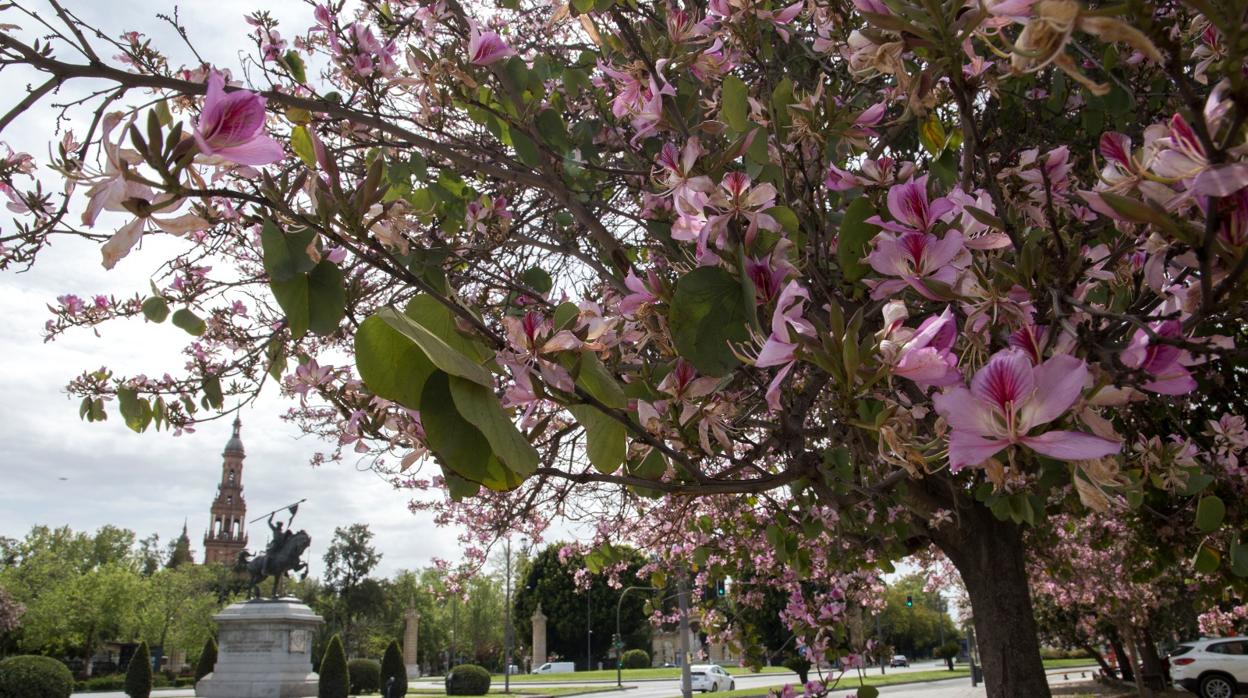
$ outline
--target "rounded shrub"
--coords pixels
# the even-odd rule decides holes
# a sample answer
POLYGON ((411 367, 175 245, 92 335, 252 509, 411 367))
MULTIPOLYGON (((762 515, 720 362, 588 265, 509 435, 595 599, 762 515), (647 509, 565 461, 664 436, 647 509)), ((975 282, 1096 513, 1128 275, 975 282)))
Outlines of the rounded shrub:
POLYGON ((132 656, 127 667, 125 683, 125 694, 131 698, 149 698, 153 687, 153 676, 150 653, 147 643, 143 640, 132 656))
POLYGON ((214 670, 218 652, 217 644, 213 638, 209 637, 206 641, 196 665, 195 678, 196 683, 214 670))
POLYGON ((347 661, 345 652, 341 639, 338 635, 334 635, 327 646, 319 667, 318 698, 349 698, 349 681, 347 661))
POLYGON ((74 682, 72 674, 64 664, 52 658, 28 655, 19 655, 0 661, 0 698, 69 698, 74 689, 74 682))
POLYGON ((640 649, 632 649, 624 652, 621 658, 621 666, 625 669, 641 669, 650 667, 650 658, 648 653, 640 649))
POLYGON ((406 696, 408 687, 406 668, 399 645, 396 641, 391 641, 385 651, 381 665, 381 689, 384 696, 406 696), (392 678, 395 683, 388 694, 386 688, 392 678))
POLYGON ((479 696, 487 694, 490 688, 491 680, 489 672, 485 668, 472 664, 465 664, 454 667, 446 678, 446 694, 452 696, 479 696))
POLYGON ((366 694, 379 692, 381 688, 381 665, 378 661, 370 659, 353 659, 348 662, 349 689, 351 694, 366 694))

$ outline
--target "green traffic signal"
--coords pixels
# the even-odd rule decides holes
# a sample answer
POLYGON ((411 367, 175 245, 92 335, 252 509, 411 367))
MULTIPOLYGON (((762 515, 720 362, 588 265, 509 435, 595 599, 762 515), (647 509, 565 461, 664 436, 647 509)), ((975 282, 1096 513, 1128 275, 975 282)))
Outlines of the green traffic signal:
POLYGON ((905 603, 906 607, 911 608, 913 607, 913 599, 912 595, 907 595, 905 603))

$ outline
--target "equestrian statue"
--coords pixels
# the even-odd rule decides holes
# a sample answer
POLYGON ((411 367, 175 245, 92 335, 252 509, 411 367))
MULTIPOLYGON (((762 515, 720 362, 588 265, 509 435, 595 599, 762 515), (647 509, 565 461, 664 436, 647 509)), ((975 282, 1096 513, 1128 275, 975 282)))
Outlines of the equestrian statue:
POLYGON ((298 571, 302 573, 300 579, 306 578, 309 570, 307 563, 299 559, 310 545, 311 538, 305 530, 291 531, 291 525, 300 505, 305 499, 284 508, 291 513, 285 527, 280 520, 275 522, 274 517, 281 509, 275 510, 267 515, 267 520, 272 536, 264 554, 254 557, 246 550, 240 552, 234 569, 239 572, 249 572, 249 597, 255 599, 261 598, 260 583, 269 577, 273 578, 272 598, 280 598, 281 581, 287 574, 298 571))

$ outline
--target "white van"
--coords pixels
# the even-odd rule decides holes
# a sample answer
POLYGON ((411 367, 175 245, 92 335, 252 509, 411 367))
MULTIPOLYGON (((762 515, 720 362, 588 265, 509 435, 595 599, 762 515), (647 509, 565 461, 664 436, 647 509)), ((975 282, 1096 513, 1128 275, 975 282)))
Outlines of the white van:
POLYGON ((534 674, 544 674, 567 673, 571 673, 575 671, 575 666, 574 662, 548 662, 532 670, 534 674))

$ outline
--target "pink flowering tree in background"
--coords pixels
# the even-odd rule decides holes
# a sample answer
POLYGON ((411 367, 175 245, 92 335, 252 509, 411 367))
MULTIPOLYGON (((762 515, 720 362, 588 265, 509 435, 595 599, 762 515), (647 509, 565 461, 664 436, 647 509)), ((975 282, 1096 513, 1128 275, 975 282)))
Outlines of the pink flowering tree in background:
POLYGON ((1248 548, 1243 538, 1245 277, 1248 272, 1248 103, 1242 3, 1228 0, 1106 5, 1065 0, 813 0, 786 5, 760 0, 626 4, 607 0, 462 6, 457 0, 309 5, 306 24, 282 28, 264 11, 248 17, 255 49, 239 66, 205 65, 192 48, 215 30, 175 26, 185 45, 162 46, 124 27, 88 27, 60 0, 4 7, 0 67, 29 88, 0 115, 0 131, 40 106, 61 109, 46 160, 7 150, 0 177, 13 221, 0 232, 0 269, 28 268, 54 243, 97 249, 103 266, 154 269, 151 284, 121 298, 68 287, 54 306, 46 337, 138 316, 189 335, 183 371, 158 377, 89 370, 69 384, 88 422, 118 414, 130 428, 183 431, 274 384, 293 401, 287 417, 331 445, 317 460, 365 458, 444 522, 462 524, 470 561, 508 530, 538 537, 555 517, 587 522, 596 536, 588 564, 612 564, 612 543, 631 542, 657 555, 654 573, 739 575, 791 594, 783 617, 813 650, 831 657, 870 648, 852 632, 856 610, 869 610, 876 576, 907 555, 939 549, 965 581, 990 696, 1048 696, 1033 613, 1025 531, 1074 506, 1117 520, 1146 505, 1168 512, 1172 526, 1192 532, 1172 565, 1242 591, 1248 548))

